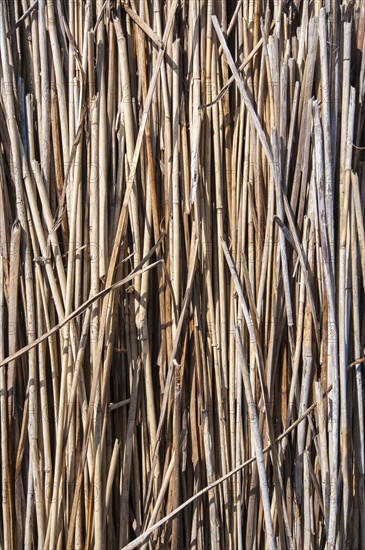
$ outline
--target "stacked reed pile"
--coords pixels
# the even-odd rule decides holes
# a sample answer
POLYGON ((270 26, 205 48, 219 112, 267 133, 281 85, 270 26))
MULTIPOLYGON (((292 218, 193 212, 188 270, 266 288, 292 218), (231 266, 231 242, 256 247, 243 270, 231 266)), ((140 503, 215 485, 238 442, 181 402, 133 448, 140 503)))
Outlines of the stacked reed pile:
POLYGON ((363 114, 365 63, 365 3, 333 0, 129 0, 14 0, 0 2, 1 95, 0 110, 0 282, 1 548, 223 548, 365 548, 363 356, 365 268, 363 114))

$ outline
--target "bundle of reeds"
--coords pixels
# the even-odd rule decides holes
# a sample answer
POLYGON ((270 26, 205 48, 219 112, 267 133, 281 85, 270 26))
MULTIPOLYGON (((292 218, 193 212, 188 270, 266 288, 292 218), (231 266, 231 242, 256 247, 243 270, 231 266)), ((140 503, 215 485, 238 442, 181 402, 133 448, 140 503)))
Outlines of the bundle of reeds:
POLYGON ((359 0, 5 0, 0 2, 0 374, 1 498, 0 548, 5 549, 143 548, 236 549, 365 548, 365 449, 363 377, 365 334, 365 158, 364 154, 365 4, 359 0))

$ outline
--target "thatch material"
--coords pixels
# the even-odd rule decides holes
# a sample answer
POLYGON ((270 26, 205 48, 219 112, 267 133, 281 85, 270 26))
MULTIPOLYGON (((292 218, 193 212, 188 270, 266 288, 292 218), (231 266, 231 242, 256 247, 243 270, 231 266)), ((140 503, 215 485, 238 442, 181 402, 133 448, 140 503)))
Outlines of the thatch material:
POLYGON ((359 0, 125 0, 13 0, 0 2, 0 387, 1 499, 0 548, 94 549, 170 548, 174 549, 365 548, 365 447, 363 377, 365 259, 363 117, 365 62, 365 5, 359 0))

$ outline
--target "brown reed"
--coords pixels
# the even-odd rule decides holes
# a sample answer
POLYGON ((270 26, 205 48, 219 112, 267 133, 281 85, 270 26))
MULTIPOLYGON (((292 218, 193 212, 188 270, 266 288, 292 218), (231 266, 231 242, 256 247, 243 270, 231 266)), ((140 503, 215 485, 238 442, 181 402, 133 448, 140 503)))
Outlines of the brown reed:
POLYGON ((365 44, 365 6, 361 0, 5 0, 0 3, 0 427, 1 488, 0 549, 148 548, 231 549, 365 548, 365 437, 363 383, 365 336, 364 112, 365 44))

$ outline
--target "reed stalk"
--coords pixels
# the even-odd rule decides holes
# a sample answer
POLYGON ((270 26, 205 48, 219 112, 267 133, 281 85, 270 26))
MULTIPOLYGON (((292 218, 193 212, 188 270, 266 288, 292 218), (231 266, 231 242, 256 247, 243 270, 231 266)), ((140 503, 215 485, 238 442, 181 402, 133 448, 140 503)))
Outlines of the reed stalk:
POLYGON ((364 330, 365 252, 364 133, 365 11, 361 1, 262 1, 110 0, 15 0, 0 3, 0 450, 1 473, 0 548, 105 549, 202 548, 363 548, 365 543, 364 330))

